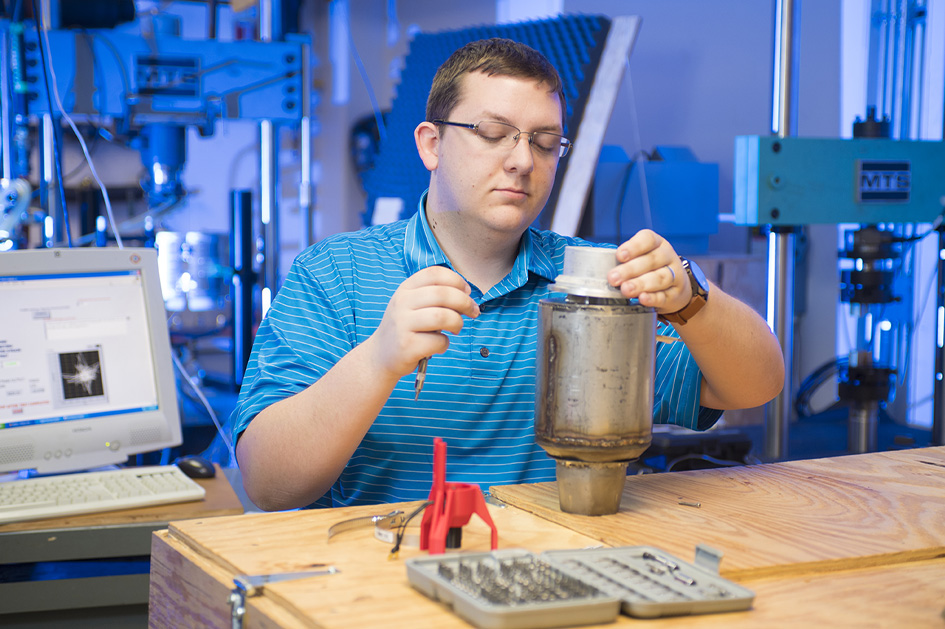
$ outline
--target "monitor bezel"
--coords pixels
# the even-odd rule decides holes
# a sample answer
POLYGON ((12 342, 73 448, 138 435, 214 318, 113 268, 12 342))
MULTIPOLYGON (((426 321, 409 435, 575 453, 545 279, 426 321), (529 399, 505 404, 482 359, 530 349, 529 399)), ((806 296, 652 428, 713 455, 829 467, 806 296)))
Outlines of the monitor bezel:
POLYGON ((20 250, 0 253, 0 276, 20 276, 138 270, 141 274, 158 402, 157 409, 133 413, 0 429, 0 472, 26 472, 38 474, 73 472, 125 463, 130 456, 182 445, 182 433, 170 339, 160 280, 157 253, 153 248, 65 248, 20 250))

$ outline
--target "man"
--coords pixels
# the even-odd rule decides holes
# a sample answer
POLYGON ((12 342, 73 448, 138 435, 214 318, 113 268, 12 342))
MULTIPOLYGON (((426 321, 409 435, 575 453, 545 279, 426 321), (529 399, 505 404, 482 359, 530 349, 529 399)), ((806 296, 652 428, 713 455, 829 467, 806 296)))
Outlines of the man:
MULTIPOLYGON (((558 162, 570 143, 563 138, 565 105, 560 78, 548 60, 527 46, 499 39, 474 42, 457 51, 437 72, 427 104, 427 119, 414 130, 418 153, 431 174, 429 187, 412 219, 329 238, 300 254, 258 332, 234 418, 238 458, 248 496, 263 509, 273 509, 425 499, 431 487, 432 437, 443 437, 449 446, 448 480, 489 485, 554 480, 554 462, 534 441, 534 383, 538 303, 561 270, 565 246, 590 243, 529 228, 549 197, 558 162), (422 358, 430 357, 425 388, 415 401, 414 373, 422 358)), ((645 229, 617 248, 618 265, 607 279, 625 295, 676 319, 663 333, 679 335, 685 343, 659 344, 654 419, 702 430, 712 426, 723 409, 753 407, 771 400, 782 388, 784 367, 778 343, 760 316, 713 285, 706 301, 694 293, 690 277, 670 243, 645 229)))

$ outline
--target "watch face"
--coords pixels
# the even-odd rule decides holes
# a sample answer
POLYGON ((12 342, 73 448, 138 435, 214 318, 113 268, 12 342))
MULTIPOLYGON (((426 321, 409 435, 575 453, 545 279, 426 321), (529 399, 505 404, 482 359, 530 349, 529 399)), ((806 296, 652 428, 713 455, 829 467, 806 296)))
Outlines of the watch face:
POLYGON ((690 260, 687 260, 692 276, 698 285, 703 295, 708 294, 709 284, 704 273, 698 265, 690 260))

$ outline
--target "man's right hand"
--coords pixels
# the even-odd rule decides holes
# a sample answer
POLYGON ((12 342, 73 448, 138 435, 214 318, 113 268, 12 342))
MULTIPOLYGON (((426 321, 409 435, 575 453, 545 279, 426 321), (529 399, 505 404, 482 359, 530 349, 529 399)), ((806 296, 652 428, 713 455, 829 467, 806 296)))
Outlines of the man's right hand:
POLYGON ((444 332, 459 333, 463 326, 463 315, 472 318, 479 317, 479 307, 470 296, 471 290, 469 284, 456 272, 441 266, 432 266, 421 270, 405 280, 394 292, 379 326, 371 337, 372 349, 379 366, 399 378, 412 372, 421 358, 446 351, 450 341, 444 332))

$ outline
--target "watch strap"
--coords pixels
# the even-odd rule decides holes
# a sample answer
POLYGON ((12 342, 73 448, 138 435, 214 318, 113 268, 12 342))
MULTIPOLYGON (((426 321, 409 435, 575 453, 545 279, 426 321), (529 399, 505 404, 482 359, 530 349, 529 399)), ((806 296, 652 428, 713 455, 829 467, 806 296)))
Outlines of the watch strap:
POLYGON ((688 305, 678 312, 659 315, 659 318, 665 322, 681 325, 685 324, 706 305, 707 301, 700 295, 694 294, 688 305))
POLYGON ((677 312, 658 315, 659 319, 664 322, 679 325, 684 325, 696 315, 707 303, 707 288, 702 287, 693 272, 691 266, 693 263, 683 257, 679 257, 690 282, 692 293, 690 301, 686 306, 677 312))

